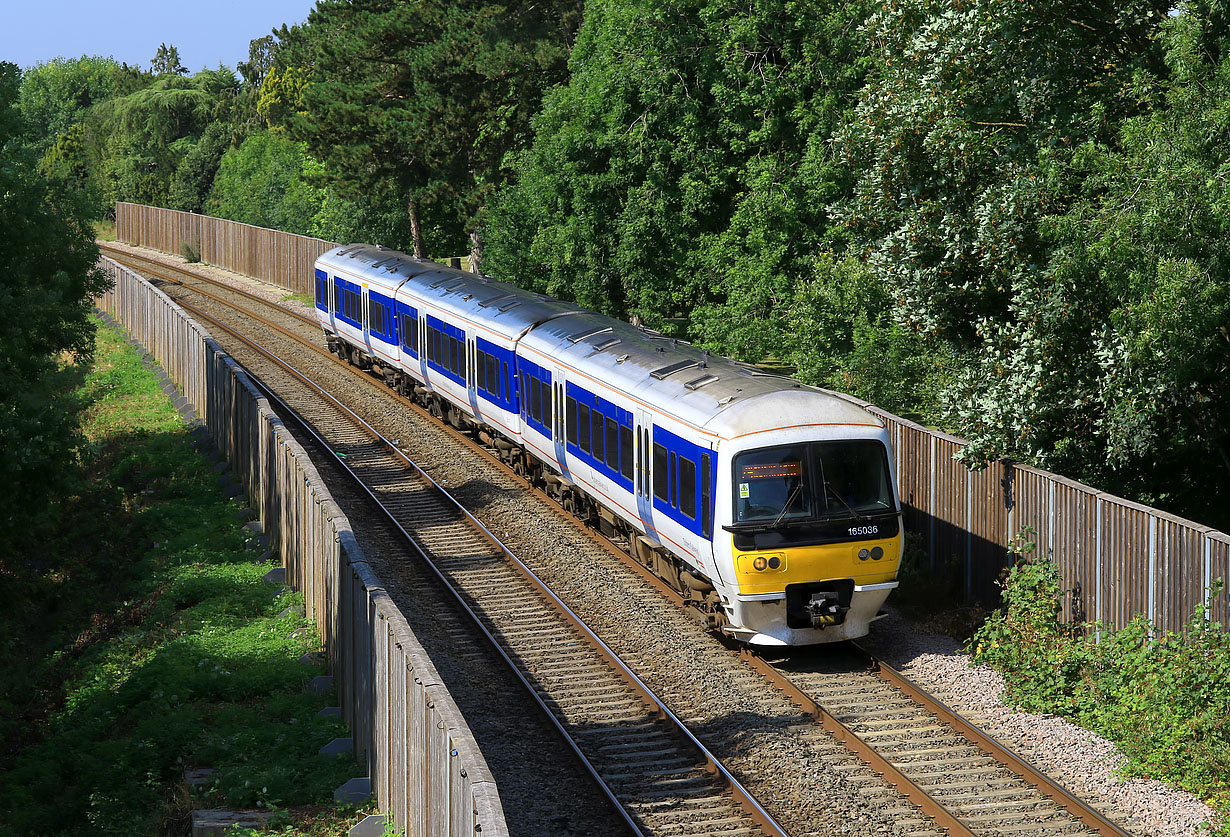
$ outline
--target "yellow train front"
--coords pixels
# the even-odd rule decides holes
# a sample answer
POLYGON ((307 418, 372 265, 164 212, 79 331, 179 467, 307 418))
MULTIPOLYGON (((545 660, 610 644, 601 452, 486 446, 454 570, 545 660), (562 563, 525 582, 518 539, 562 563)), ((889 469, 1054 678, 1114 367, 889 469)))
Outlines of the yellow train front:
POLYGON ((718 480, 713 541, 714 573, 710 573, 726 614, 725 632, 756 645, 804 645, 852 639, 866 635, 890 591, 895 587, 904 541, 888 434, 879 421, 857 405, 831 395, 798 390, 747 402, 748 416, 724 415, 733 424, 718 446, 718 480))

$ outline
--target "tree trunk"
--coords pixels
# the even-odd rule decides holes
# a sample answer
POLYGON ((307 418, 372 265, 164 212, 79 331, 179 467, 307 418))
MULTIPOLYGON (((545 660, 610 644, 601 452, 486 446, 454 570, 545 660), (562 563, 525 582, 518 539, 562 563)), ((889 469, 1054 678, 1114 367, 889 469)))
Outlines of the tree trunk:
POLYGON ((422 234, 415 196, 411 195, 407 205, 410 224, 414 256, 423 260, 425 256, 422 239, 422 234))
POLYGON ((469 234, 471 246, 470 253, 470 270, 475 273, 482 274, 483 246, 482 238, 476 229, 469 234))

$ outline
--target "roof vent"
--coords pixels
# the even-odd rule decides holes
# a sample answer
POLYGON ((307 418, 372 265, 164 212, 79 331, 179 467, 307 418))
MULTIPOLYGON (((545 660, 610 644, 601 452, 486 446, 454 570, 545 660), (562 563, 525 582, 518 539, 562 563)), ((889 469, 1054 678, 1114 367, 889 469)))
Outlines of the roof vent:
POLYGON ((612 337, 604 341, 596 344, 593 347, 595 351, 602 351, 618 344, 622 342, 620 338, 612 337))
POLYGON ((607 326, 596 326, 569 336, 567 339, 574 344, 582 340, 599 334, 611 332, 611 327, 607 326))
POLYGON ((696 360, 684 360, 655 370, 650 373, 652 377, 661 380, 674 373, 689 368, 694 367, 698 365, 696 360))
POLYGON ((702 387, 719 379, 717 375, 707 374, 685 383, 685 387, 689 390, 694 391, 702 387))
POLYGON ((625 353, 616 358, 616 363, 621 364, 628 360, 630 356, 629 354, 625 353))

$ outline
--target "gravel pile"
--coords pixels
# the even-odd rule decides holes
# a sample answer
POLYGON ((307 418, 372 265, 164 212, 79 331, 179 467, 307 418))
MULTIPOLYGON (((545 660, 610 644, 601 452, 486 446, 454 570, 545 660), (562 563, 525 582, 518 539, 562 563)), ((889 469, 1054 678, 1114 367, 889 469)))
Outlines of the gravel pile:
POLYGON ((1197 798, 1158 781, 1120 778, 1115 771, 1125 758, 1112 743, 1059 717, 1021 712, 1002 703, 1004 685, 1001 676, 991 668, 973 664, 957 643, 948 636, 924 633, 895 613, 873 625, 872 634, 860 644, 944 701, 948 705, 1081 797, 1085 802, 1105 812, 1122 827, 1141 837, 1196 837, 1207 833, 1201 825, 1212 820, 1215 813, 1197 798))

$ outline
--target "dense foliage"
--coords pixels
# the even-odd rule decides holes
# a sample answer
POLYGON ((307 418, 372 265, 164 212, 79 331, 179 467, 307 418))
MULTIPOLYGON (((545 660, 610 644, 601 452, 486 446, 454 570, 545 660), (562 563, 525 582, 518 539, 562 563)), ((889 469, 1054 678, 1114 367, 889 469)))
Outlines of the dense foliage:
POLYGON ((1183 633, 1159 633, 1141 617, 1118 631, 1061 624, 1059 617, 1063 586, 1054 562, 1035 558, 1029 544, 1003 584, 1004 604, 972 638, 969 645, 976 661, 992 665, 1004 675, 1007 699, 1028 711, 1063 715, 1117 743, 1127 759, 1125 769, 1134 775, 1161 779, 1225 806, 1230 800, 1230 681, 1230 636, 1220 624, 1208 622, 1201 608, 1183 633))
POLYGON ((240 66, 187 74, 172 45, 160 45, 148 72, 99 58, 59 60, 30 69, 22 83, 23 144, 63 188, 108 207, 116 198, 165 205, 342 241, 367 240, 441 258, 470 250, 485 272, 698 342, 713 351, 789 369, 808 382, 843 390, 970 439, 969 465, 1008 455, 1220 527, 1230 529, 1230 395, 1230 281, 1225 250, 1225 185, 1230 121, 1226 13, 1220 0, 1031 5, 1002 0, 889 0, 883 3, 699 0, 554 0, 547 2, 320 0, 305 23, 255 40, 240 66))
POLYGON ((75 400, 62 389, 67 360, 88 361, 93 346, 90 313, 94 296, 104 288, 105 279, 95 266, 98 254, 89 225, 90 211, 75 191, 43 174, 32 151, 23 145, 27 127, 18 106, 21 79, 17 66, 0 61, 0 309, 6 313, 0 323, 0 465, 7 491, 22 502, 5 504, 0 519, 6 531, 12 531, 17 520, 38 515, 46 499, 60 486, 65 467, 73 461, 78 443, 75 400))

